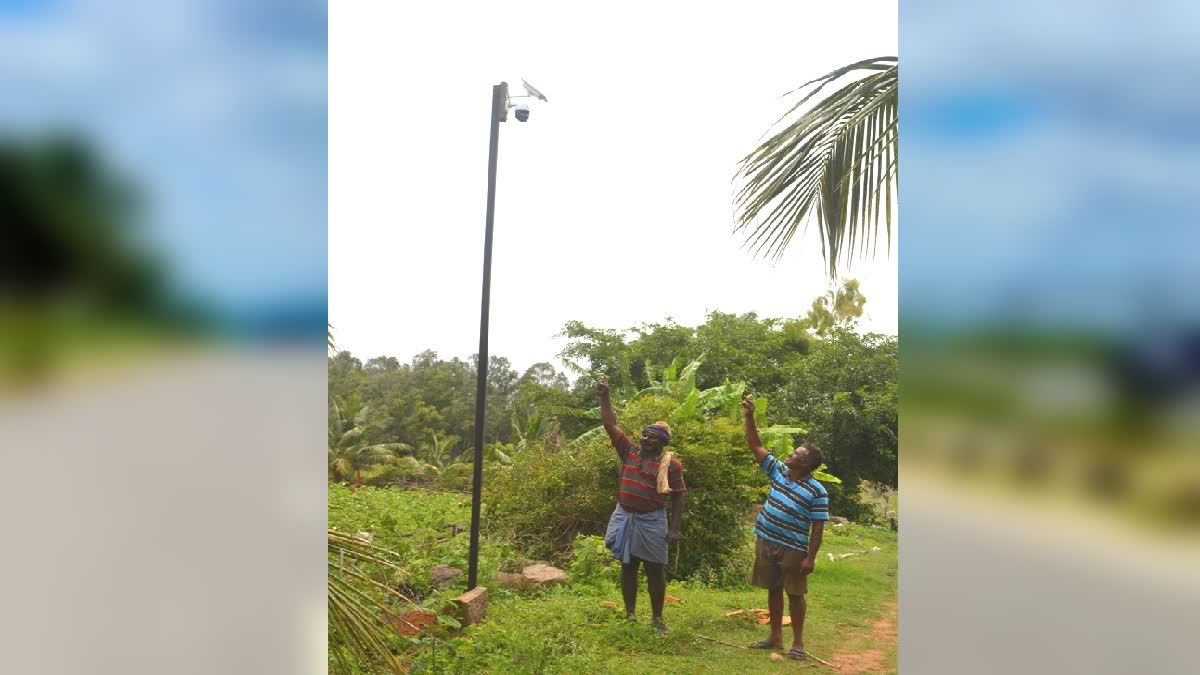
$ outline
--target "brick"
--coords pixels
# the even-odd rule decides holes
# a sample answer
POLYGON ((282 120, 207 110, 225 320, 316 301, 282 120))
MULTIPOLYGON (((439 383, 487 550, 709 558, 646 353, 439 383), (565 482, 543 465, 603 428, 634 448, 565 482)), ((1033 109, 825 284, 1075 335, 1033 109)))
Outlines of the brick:
POLYGON ((453 600, 461 621, 465 625, 472 625, 486 620, 488 593, 487 587, 477 586, 476 588, 458 597, 453 600))

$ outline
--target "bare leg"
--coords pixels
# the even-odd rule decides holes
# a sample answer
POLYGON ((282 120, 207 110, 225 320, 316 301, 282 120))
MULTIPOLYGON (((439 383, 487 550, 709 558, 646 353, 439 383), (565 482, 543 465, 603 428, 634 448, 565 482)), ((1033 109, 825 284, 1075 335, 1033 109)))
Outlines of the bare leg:
POLYGON ((768 640, 772 643, 778 646, 782 647, 782 631, 783 603, 784 589, 781 587, 768 590, 768 607, 770 615, 770 633, 768 640))
POLYGON ((793 637, 792 649, 798 648, 803 650, 803 628, 806 612, 806 597, 803 595, 789 595, 790 614, 792 619, 793 637))
POLYGON ((638 568, 641 561, 636 558, 632 558, 630 563, 622 563, 621 580, 622 592, 626 613, 629 618, 633 618, 635 615, 637 592, 638 594, 637 582, 638 568))
POLYGON ((644 562, 647 579, 647 589, 650 597, 652 608, 653 623, 657 625, 663 624, 662 615, 665 596, 665 566, 659 563, 644 562))

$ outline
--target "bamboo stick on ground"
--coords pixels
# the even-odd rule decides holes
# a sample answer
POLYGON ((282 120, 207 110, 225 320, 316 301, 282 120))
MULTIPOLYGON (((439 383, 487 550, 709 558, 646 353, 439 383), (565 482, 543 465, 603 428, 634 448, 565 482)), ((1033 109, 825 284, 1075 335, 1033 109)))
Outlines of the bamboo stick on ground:
POLYGON ((696 633, 696 637, 727 646, 735 648, 744 649, 748 649, 750 648, 741 645, 737 645, 725 642, 709 637, 697 634, 696 633))
MULTIPOLYGON (((749 647, 733 644, 702 635, 694 634, 699 638, 727 646, 740 649, 749 649, 749 647)), ((811 658, 818 662, 831 668, 836 671, 839 671, 840 669, 828 662, 816 656, 810 652, 806 651, 806 656, 811 658)))
POLYGON ((816 656, 806 651, 806 655, 823 664, 835 670, 835 671, 839 671, 840 669, 832 664, 823 660, 816 656))

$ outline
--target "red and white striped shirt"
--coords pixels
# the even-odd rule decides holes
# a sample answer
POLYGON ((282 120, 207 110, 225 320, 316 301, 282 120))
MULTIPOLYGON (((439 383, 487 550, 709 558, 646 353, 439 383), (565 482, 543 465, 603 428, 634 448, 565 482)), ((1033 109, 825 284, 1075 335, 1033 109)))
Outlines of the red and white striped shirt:
MULTIPOLYGON (((627 510, 637 512, 649 512, 666 507, 668 495, 657 493, 657 476, 660 464, 661 455, 652 459, 642 457, 640 446, 632 443, 622 431, 613 444, 623 462, 623 466, 618 489, 618 503, 627 510)), ((682 472, 682 466, 677 459, 672 458, 668 471, 668 484, 673 493, 682 493, 687 491, 682 472)))

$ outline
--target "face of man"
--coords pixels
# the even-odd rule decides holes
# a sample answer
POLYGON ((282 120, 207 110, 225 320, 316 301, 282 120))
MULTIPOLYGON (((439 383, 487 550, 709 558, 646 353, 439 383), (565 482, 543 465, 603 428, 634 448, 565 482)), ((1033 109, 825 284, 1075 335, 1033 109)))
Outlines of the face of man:
POLYGON ((813 467, 810 466, 811 460, 810 451, 806 448, 801 447, 795 449, 785 458, 784 463, 790 470, 805 474, 810 472, 813 467))
POLYGON ((651 454, 659 453, 665 446, 663 439, 657 435, 644 429, 641 436, 640 445, 644 452, 651 454))

